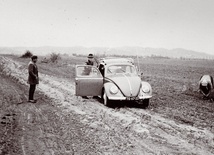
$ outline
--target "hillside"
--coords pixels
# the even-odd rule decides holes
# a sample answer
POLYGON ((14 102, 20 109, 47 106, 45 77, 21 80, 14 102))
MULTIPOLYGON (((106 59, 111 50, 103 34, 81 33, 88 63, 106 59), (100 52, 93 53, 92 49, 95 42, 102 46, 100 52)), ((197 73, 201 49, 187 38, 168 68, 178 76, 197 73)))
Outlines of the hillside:
POLYGON ((96 55, 104 54, 107 55, 137 55, 145 57, 146 56, 157 56, 175 58, 182 58, 203 59, 214 59, 214 55, 207 54, 205 53, 188 50, 180 48, 173 49, 155 48, 134 47, 117 47, 113 48, 101 47, 94 47, 88 48, 80 46, 70 47, 57 47, 46 46, 42 47, 10 47, 12 48, 6 47, 0 47, 0 54, 22 54, 27 50, 29 50, 35 54, 42 55, 46 55, 54 52, 55 53, 70 54, 68 55, 74 54, 78 54, 87 55, 88 53, 92 53, 96 55))

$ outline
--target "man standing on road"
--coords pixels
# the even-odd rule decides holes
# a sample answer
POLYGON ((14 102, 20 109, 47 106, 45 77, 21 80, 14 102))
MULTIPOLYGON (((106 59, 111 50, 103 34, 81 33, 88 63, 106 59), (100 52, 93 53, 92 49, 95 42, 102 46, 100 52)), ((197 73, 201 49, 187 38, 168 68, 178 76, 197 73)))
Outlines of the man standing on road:
POLYGON ((28 101, 32 103, 36 103, 36 100, 34 100, 34 93, 36 88, 36 84, 39 84, 38 69, 37 65, 36 64, 38 57, 34 55, 34 56, 31 57, 31 60, 28 65, 28 74, 29 72, 28 79, 28 84, 30 85, 29 92, 29 99, 28 101))

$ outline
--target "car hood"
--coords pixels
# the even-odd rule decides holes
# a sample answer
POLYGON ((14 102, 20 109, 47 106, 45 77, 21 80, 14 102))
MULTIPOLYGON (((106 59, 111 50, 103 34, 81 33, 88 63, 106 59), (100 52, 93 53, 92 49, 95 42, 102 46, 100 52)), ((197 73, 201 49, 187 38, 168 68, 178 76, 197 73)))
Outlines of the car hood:
POLYGON ((114 82, 119 88, 124 95, 128 97, 133 96, 137 96, 139 92, 141 84, 141 81, 140 77, 136 76, 137 75, 127 74, 119 74, 121 75, 117 75, 109 77, 108 78, 108 79, 114 82))

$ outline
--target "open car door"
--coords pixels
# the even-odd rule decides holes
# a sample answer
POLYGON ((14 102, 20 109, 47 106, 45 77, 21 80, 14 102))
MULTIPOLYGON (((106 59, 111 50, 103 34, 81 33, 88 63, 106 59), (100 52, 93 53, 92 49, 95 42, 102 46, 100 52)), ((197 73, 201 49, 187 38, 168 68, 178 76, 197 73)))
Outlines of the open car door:
POLYGON ((75 90, 76 96, 97 96, 101 95, 103 86, 103 77, 101 73, 100 72, 97 67, 93 66, 85 65, 76 65, 76 69, 75 84, 75 90))

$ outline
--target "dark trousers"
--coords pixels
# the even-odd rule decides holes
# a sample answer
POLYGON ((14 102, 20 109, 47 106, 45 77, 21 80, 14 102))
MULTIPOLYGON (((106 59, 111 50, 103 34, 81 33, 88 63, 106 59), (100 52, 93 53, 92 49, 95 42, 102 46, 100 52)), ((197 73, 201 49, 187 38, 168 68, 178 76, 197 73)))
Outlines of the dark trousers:
POLYGON ((32 84, 34 85, 30 85, 29 94, 29 100, 34 100, 34 93, 36 88, 36 84, 32 84))
POLYGON ((211 91, 211 85, 209 84, 206 86, 204 86, 200 85, 200 91, 201 91, 205 94, 203 95, 208 95, 211 91))

